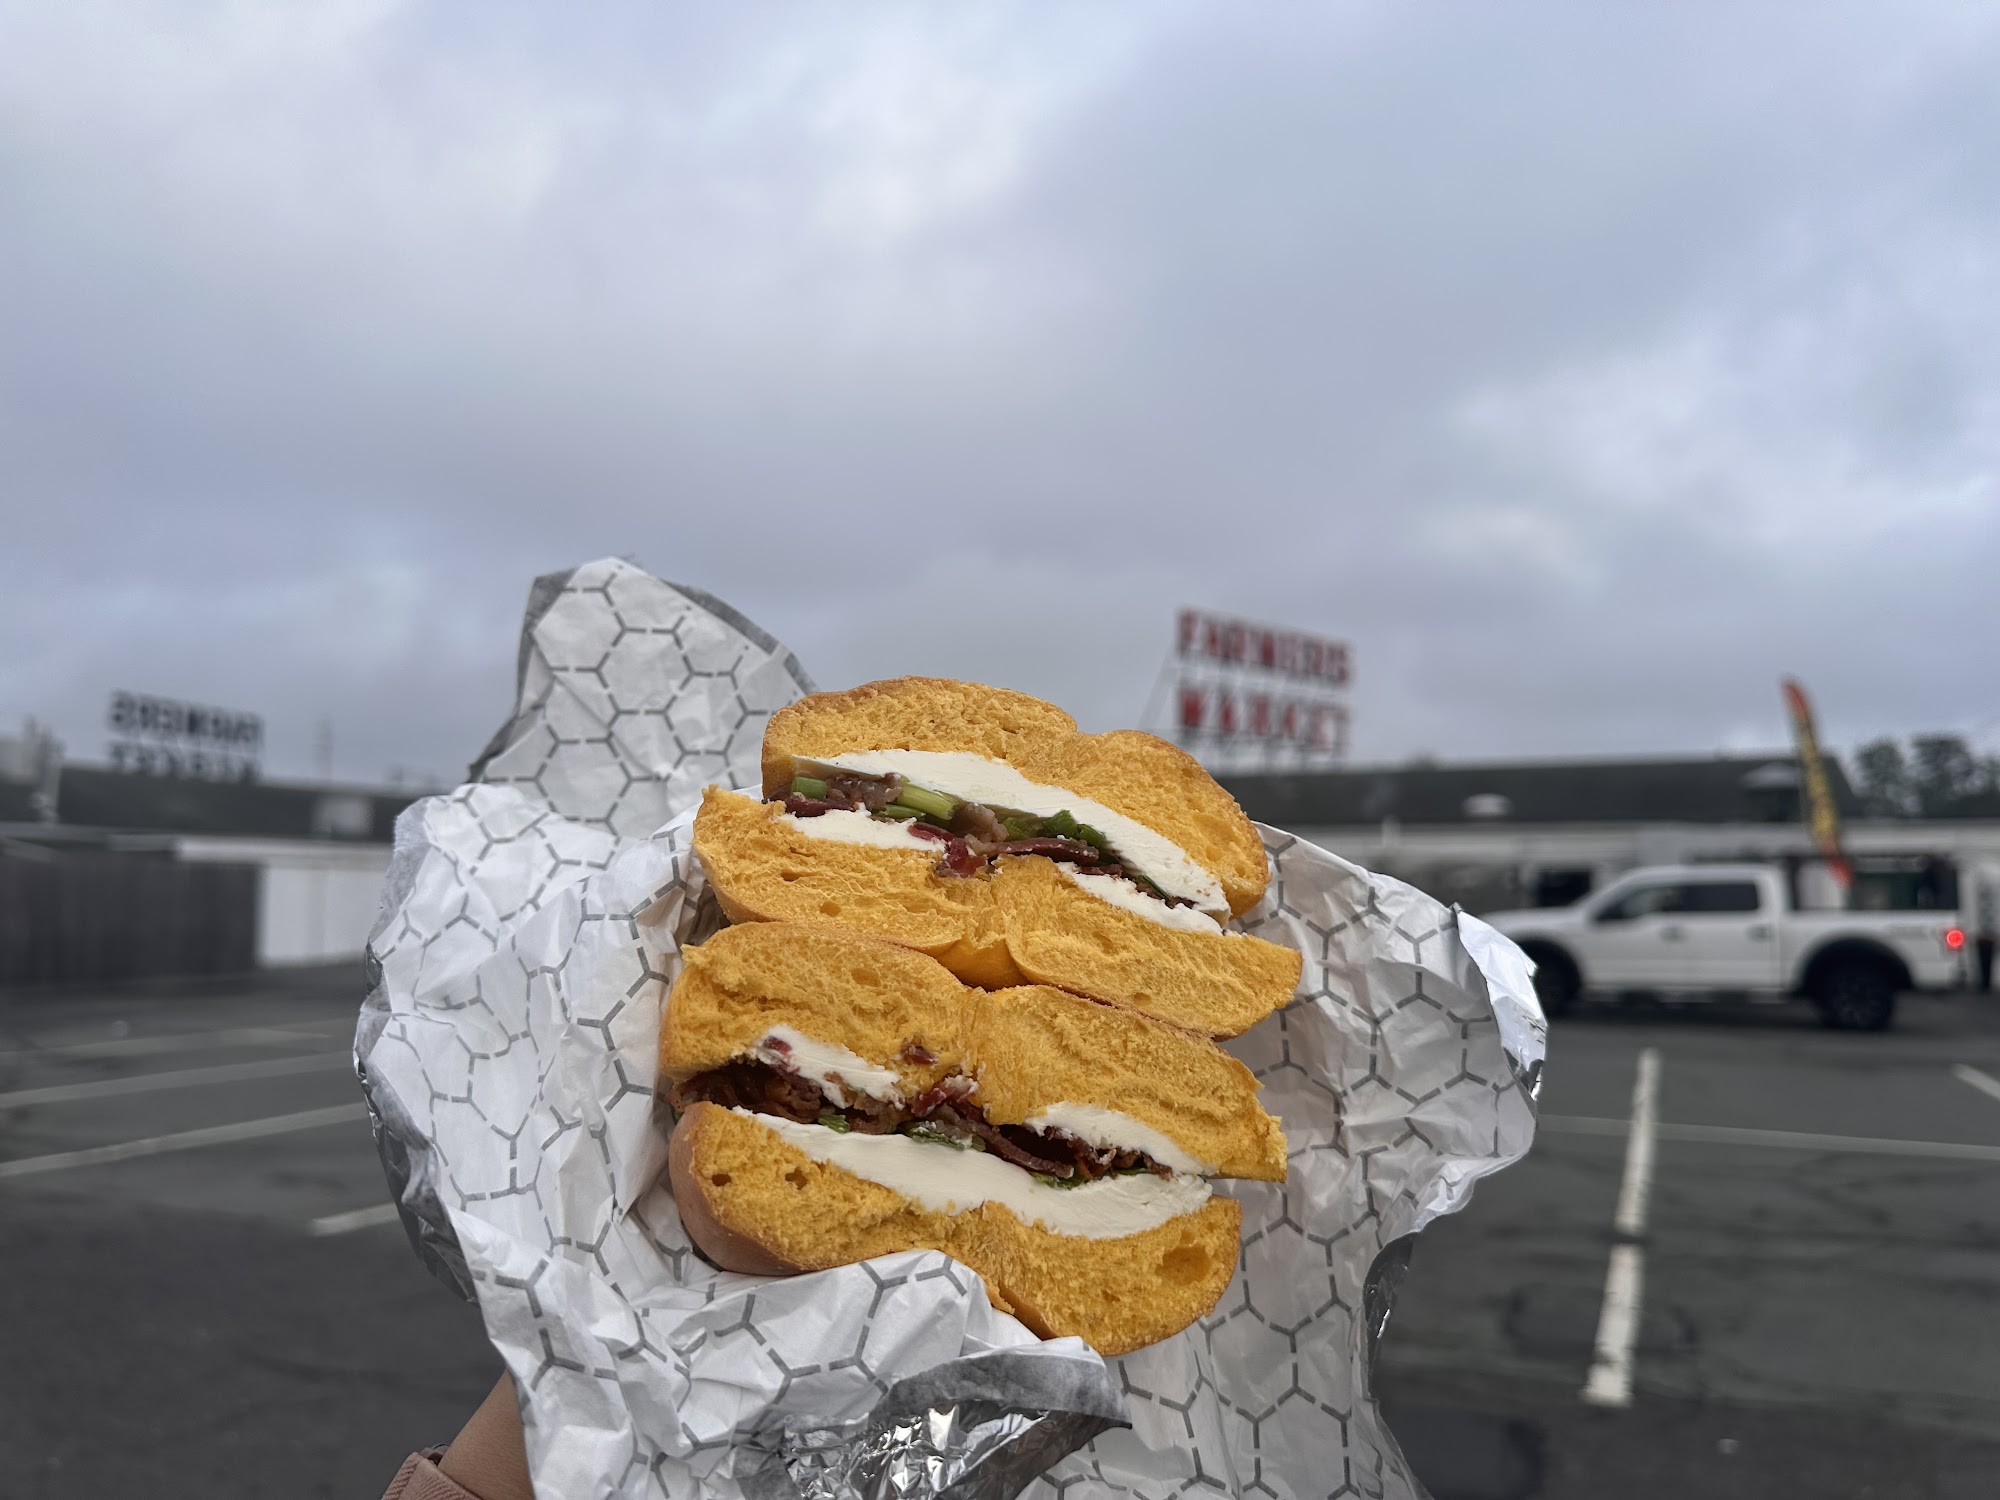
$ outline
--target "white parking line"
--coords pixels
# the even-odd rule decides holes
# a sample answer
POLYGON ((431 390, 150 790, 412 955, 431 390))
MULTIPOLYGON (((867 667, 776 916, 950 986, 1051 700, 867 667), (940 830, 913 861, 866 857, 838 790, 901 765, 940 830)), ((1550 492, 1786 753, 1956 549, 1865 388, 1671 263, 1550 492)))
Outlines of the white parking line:
POLYGON ((339 1235, 362 1229, 399 1222, 398 1208, 394 1203, 385 1203, 320 1217, 309 1222, 306 1232, 317 1237, 339 1235))
POLYGON ((0 1065, 46 1058, 69 1057, 125 1057, 233 1046, 295 1046, 353 1032, 353 1022, 345 1021, 324 1026, 272 1027, 239 1027, 206 1032, 192 1032, 50 1044, 0 1052, 0 1065))
POLYGON ((2000 1080, 1975 1067, 1963 1063, 1953 1066, 1952 1073, 1961 1081, 1978 1090, 2000 1101, 2000 1080))
POLYGON ((366 1106, 358 1101, 326 1108, 146 1138, 42 1156, 0 1161, 0 1180, 107 1163, 324 1127, 365 1116, 366 1106))
POLYGON ((1612 1248, 1595 1344, 1594 1360, 1580 1398, 1590 1405, 1623 1408, 1631 1403, 1632 1366, 1643 1301, 1644 1262, 1639 1237, 1645 1233, 1654 1159, 1659 1068, 1658 1050, 1648 1047, 1639 1053, 1624 1166, 1614 1224, 1621 1241, 1612 1248))
MULTIPOLYGON (((2000 1162, 2000 1146, 1967 1143, 1852 1136, 1738 1127, 1676 1124, 1658 1124, 1655 1133, 1661 1141, 1839 1153, 1884 1155, 1981 1162, 2000 1162)), ((1628 1134, 1628 1121, 1602 1117, 1542 1116, 1537 1129, 1555 1134, 1622 1136, 1628 1134)))
POLYGON ((344 1052, 257 1061, 72 1083, 0 1093, 0 1109, 67 1102, 287 1075, 352 1067, 351 1054, 344 1052))

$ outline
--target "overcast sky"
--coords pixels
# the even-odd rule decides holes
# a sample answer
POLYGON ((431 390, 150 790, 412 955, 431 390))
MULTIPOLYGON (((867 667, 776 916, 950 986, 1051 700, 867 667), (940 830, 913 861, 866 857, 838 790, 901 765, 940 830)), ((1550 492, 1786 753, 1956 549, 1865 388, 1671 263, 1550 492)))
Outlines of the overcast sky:
POLYGON ((136 3, 0 1, 0 732, 28 713, 54 722, 75 758, 101 757, 106 694, 123 687, 263 712, 275 774, 309 769, 316 723, 333 721, 339 775, 373 781, 397 765, 454 778, 508 709, 519 611, 533 575, 609 553, 717 592, 788 641, 823 686, 912 671, 981 678, 1051 696, 1095 729, 1136 721, 1170 644, 1174 607, 1193 603, 1347 637, 1356 649, 1355 750, 1365 760, 1682 752, 1784 744, 1777 678, 1803 676, 1837 747, 1878 733, 1955 727, 2000 744, 2000 13, 1988 5, 974 4, 883 6, 136 3))

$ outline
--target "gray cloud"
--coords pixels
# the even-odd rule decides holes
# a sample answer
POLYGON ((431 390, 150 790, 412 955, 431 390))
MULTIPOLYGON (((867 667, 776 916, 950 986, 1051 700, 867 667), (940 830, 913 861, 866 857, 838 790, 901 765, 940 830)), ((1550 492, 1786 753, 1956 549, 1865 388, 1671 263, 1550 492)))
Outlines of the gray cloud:
POLYGON ((1679 750, 1781 740, 1775 677, 1799 671, 1821 697, 1830 739, 1949 724, 2000 737, 2000 679, 1985 602, 2000 571, 1999 374, 1996 27, 1959 7, 1704 10, 1094 7, 1077 15, 1000 6, 601 11, 587 27, 530 6, 139 7, 10 7, 0 93, 0 455, 10 543, 0 557, 0 715, 43 714, 86 754, 111 687, 177 693, 265 711, 277 770, 306 768, 315 724, 332 719, 343 771, 457 770, 505 709, 518 607, 533 573, 610 552, 720 592, 786 638, 827 684, 915 669, 996 679, 1053 696, 1098 728, 1135 719, 1156 679, 1176 604, 1202 603, 1350 636, 1358 648, 1357 747, 1369 757, 1679 750))

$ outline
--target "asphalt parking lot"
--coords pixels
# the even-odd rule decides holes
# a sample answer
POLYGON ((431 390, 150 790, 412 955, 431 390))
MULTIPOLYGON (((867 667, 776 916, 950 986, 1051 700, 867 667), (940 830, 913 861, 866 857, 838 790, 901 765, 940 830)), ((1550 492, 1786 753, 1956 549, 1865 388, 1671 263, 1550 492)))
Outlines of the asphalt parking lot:
POLYGON ((358 967, 116 994, 0 997, 0 1312, 8 1356, 0 1366, 0 1494, 25 1500, 95 1494, 160 1498, 318 1496, 375 1500, 408 1450, 448 1440, 500 1372, 474 1311, 429 1277, 382 1213, 387 1194, 347 1057, 362 983, 358 967), (236 1138, 188 1140, 188 1133, 234 1126, 236 1138))
POLYGON ((1481 1186, 1470 1209, 1425 1231, 1383 1348, 1381 1385, 1405 1447, 1443 1500, 1683 1496, 1966 1497, 2000 1495, 2000 996, 1906 997, 1896 1031, 1874 1035, 1823 1032, 1804 1006, 1585 1012, 1554 1027, 1538 1142, 1527 1161, 1481 1186), (1606 1409, 1582 1401, 1605 1297, 1639 1056, 1657 1056, 1657 1139, 1631 1368, 1631 1405, 1606 1409))
MULTIPOLYGON (((1440 1500, 1787 1495, 1961 1500, 2000 1492, 2000 999, 1910 998, 1896 1032, 1871 1036, 1822 1033, 1802 1008, 1582 1014, 1554 1031, 1541 1137, 1527 1162, 1482 1186, 1471 1208, 1421 1236, 1383 1350, 1381 1383, 1397 1432, 1440 1500), (1643 1292, 1634 1309, 1628 1406, 1585 1404, 1612 1251, 1621 1242, 1643 1257, 1643 1292), (1657 1140, 1643 1233, 1617 1233, 1634 1079, 1647 1049, 1657 1058, 1657 1140)), ((373 1497, 409 1448, 447 1438, 499 1372, 473 1312, 425 1275, 395 1228, 346 1058, 360 976, 345 969, 113 993, 0 997, 0 1465, 0 1494, 373 1497)))

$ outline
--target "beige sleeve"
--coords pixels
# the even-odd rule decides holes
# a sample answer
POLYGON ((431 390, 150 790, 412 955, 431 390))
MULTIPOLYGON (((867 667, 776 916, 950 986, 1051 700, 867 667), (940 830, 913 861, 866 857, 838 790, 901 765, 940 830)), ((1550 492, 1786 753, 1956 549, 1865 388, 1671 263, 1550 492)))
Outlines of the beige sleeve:
POLYGON ((398 1471, 384 1495, 383 1500, 479 1500, 476 1496, 446 1476, 438 1469, 436 1461, 442 1454, 442 1449, 410 1454, 398 1471))

